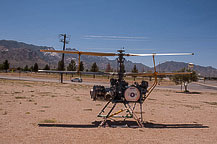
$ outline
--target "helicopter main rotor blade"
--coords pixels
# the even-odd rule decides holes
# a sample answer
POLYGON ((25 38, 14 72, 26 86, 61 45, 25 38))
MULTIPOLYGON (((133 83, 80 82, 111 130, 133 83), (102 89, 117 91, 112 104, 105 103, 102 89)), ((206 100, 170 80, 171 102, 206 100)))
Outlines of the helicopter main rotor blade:
MULTIPOLYGON (((56 73, 71 74, 78 74, 78 71, 63 71, 49 70, 38 70, 38 72, 43 73, 56 73)), ((79 72, 80 74, 89 75, 107 75, 107 73, 101 72, 79 72)))
POLYGON ((159 76, 174 75, 179 75, 192 74, 191 72, 181 72, 167 73, 160 73, 157 72, 153 73, 129 73, 125 75, 128 76, 159 76))
POLYGON ((75 51, 69 51, 55 50, 39 50, 42 52, 54 52, 58 53, 73 54, 87 55, 98 56, 118 56, 118 54, 114 53, 108 53, 94 52, 89 52, 75 51))
MULTIPOLYGON (((39 50, 42 52, 54 52, 59 53, 74 54, 86 55, 99 56, 117 56, 120 54, 118 53, 109 53, 95 52, 91 52, 75 51, 70 51, 54 50, 39 50)), ((148 54, 134 54, 128 53, 130 54, 125 54, 123 53, 124 56, 161 56, 165 55, 166 56, 181 55, 194 55, 194 53, 166 53, 160 54, 156 53, 148 54)))
POLYGON ((194 53, 164 53, 160 54, 156 53, 148 54, 134 54, 128 53, 130 54, 125 54, 125 56, 167 56, 180 55, 194 55, 194 53))

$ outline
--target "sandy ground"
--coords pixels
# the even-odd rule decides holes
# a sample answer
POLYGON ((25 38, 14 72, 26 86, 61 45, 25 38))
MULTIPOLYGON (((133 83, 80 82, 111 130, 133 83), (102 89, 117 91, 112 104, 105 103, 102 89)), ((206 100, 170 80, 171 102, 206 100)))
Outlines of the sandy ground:
MULTIPOLYGON (((75 84, 65 84, 42 82, 38 82, 11 80, 4 80, 0 79, 0 143, 75 143, 125 143, 193 143, 217 143, 217 91, 205 92, 201 89, 190 94, 179 93, 175 90, 160 89, 156 89, 143 105, 145 126, 144 128, 125 128, 119 127, 113 128, 112 125, 118 124, 113 122, 110 127, 102 128, 97 126, 98 121, 103 120, 96 117, 98 113, 106 102, 97 101, 95 102, 90 99, 89 91, 91 86, 75 84), (41 123, 59 124, 52 127, 39 127, 41 123)), ((135 125, 134 119, 130 119, 126 123, 129 125, 135 125)), ((123 106, 119 105, 116 110, 118 110, 123 106)))

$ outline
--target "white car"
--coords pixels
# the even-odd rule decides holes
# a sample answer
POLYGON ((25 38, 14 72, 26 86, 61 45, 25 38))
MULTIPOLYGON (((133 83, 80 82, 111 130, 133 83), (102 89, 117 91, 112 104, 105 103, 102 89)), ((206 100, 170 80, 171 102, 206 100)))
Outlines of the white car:
POLYGON ((70 80, 73 82, 82 82, 82 79, 80 78, 74 78, 70 80))

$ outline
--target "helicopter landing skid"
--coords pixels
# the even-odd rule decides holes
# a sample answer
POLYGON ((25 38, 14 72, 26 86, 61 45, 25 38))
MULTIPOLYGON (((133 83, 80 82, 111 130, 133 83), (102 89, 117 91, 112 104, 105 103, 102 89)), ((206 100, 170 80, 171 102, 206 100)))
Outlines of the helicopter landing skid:
POLYGON ((108 106, 112 101, 111 99, 110 101, 106 103, 106 104, 98 115, 98 117, 102 117, 103 119, 104 120, 100 123, 99 127, 105 127, 107 125, 107 121, 108 119, 117 118, 124 118, 124 120, 128 118, 132 118, 135 119, 139 127, 143 127, 143 123, 142 110, 142 103, 140 103, 140 117, 138 117, 134 111, 137 102, 134 102, 133 108, 129 103, 130 102, 124 103, 126 102, 121 103, 123 104, 125 108, 124 109, 120 109, 120 110, 114 113, 112 113, 112 112, 116 106, 117 104, 117 102, 113 102, 113 106, 111 108, 108 112, 107 114, 103 115, 104 112, 105 114, 105 109, 109 107, 108 106), (123 112, 126 111, 126 115, 117 115, 122 112, 123 112))

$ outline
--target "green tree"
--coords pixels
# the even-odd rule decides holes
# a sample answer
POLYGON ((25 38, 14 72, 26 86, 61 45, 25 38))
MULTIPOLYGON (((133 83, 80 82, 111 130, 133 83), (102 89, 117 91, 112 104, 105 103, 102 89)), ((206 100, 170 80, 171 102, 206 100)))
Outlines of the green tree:
POLYGON ((17 67, 17 70, 21 71, 23 69, 21 67, 17 67))
POLYGON ((36 62, 33 67, 33 71, 36 72, 38 72, 38 64, 36 62))
POLYGON ((132 70, 132 73, 138 73, 138 70, 135 64, 132 70))
POLYGON ((178 72, 191 72, 191 74, 181 75, 176 75, 172 76, 172 81, 176 82, 174 83, 178 85, 179 84, 181 84, 181 88, 183 83, 185 90, 184 92, 189 92, 188 89, 188 84, 195 81, 198 81, 198 76, 196 72, 189 69, 187 69, 184 68, 178 72))
POLYGON ((9 70, 9 66, 10 64, 8 62, 8 60, 5 60, 3 63, 3 68, 7 73, 8 68, 9 70))
POLYGON ((24 71, 29 71, 28 65, 27 64, 24 68, 24 71))
POLYGON ((65 69, 64 63, 61 61, 59 61, 58 64, 57 70, 62 71, 66 70, 65 69))
POLYGON ((82 60, 80 63, 79 71, 84 71, 84 65, 82 60))
POLYGON ((112 69, 110 63, 108 63, 106 67, 105 72, 112 72, 112 69))
POLYGON ((30 69, 31 72, 34 71, 34 66, 31 66, 30 69))
POLYGON ((3 64, 0 64, 0 70, 1 70, 5 69, 3 68, 3 64))
POLYGON ((92 66, 90 71, 93 72, 98 72, 99 70, 97 65, 95 61, 92 66))
POLYGON ((67 71, 76 71, 76 64, 74 60, 71 60, 71 61, 68 66, 67 69, 67 71))
POLYGON ((47 63, 43 69, 46 70, 50 70, 50 68, 48 64, 47 63))
MULTIPOLYGON (((132 70, 132 73, 138 73, 138 70, 135 64, 132 70)), ((136 77, 137 76, 133 76, 135 82, 136 77)))

